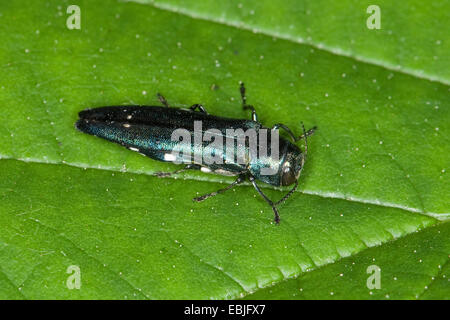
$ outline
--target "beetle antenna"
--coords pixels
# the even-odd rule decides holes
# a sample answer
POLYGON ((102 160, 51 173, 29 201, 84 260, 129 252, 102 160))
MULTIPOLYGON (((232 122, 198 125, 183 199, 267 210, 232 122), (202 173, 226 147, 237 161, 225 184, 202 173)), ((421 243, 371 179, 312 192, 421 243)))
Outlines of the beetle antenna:
POLYGON ((314 126, 314 127, 310 129, 303 134, 301 135, 297 138, 295 138, 295 141, 298 141, 304 138, 305 134, 306 136, 310 136, 314 134, 317 129, 317 126, 314 126))
MULTIPOLYGON (((302 127, 303 131, 303 137, 305 141, 305 149, 304 156, 302 158, 302 169, 307 155, 307 148, 308 150, 307 143, 307 138, 308 134, 305 129, 303 122, 301 122, 302 127)), ((314 132, 314 128, 308 131, 309 132, 314 132)))

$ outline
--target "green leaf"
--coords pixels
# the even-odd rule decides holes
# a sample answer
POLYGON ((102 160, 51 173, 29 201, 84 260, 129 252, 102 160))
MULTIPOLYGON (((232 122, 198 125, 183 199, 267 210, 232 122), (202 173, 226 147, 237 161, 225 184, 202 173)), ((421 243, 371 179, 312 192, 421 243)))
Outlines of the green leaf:
POLYGON ((367 21, 374 12, 371 7, 376 3, 366 0, 360 1, 350 0, 332 1, 328 0, 302 1, 291 0, 275 1, 248 0, 244 1, 216 1, 212 0, 200 1, 166 0, 133 0, 139 3, 149 4, 158 8, 225 25, 303 44, 339 55, 351 57, 359 61, 377 65, 400 72, 410 74, 420 78, 430 79, 449 84, 450 80, 448 53, 450 49, 447 18, 450 7, 450 2, 437 0, 426 2, 415 0, 409 0, 407 4, 400 4, 387 0, 376 1, 380 14, 380 29, 367 29, 367 21))
POLYGON ((293 279, 280 282, 274 286, 260 290, 254 294, 247 296, 246 299, 438 299, 449 298, 450 265, 449 260, 450 245, 448 239, 450 235, 450 226, 448 222, 438 226, 429 228, 374 248, 370 248, 351 257, 347 257, 336 263, 327 265, 293 279), (379 289, 375 286, 376 282, 368 277, 375 276, 372 268, 379 268, 379 289))
MULTIPOLYGON (((368 30, 366 24, 368 3, 309 1, 298 4, 287 1, 232 2, 188 2, 105 3, 97 0, 72 1, 81 8, 81 30, 69 30, 66 25, 68 3, 54 0, 25 2, 19 0, 0 3, 0 99, 1 105, 0 124, 0 297, 21 299, 78 298, 146 299, 296 298, 425 298, 446 299, 450 298, 448 229, 450 184, 448 179, 449 73, 447 4, 412 1, 409 5, 381 2, 382 30, 368 30), (249 102, 255 106, 261 120, 267 126, 282 122, 299 134, 301 120, 308 128, 317 125, 320 129, 309 139, 307 163, 300 179, 299 191, 280 208, 281 225, 272 224, 272 211, 248 184, 201 203, 192 203, 193 196, 214 191, 232 179, 190 171, 173 179, 160 179, 150 175, 156 171, 173 171, 177 166, 153 161, 112 143, 77 132, 73 127, 78 111, 89 107, 126 104, 159 105, 154 94, 159 91, 177 108, 201 102, 211 114, 239 118, 250 117, 240 106, 238 81, 246 82, 249 102), (366 287, 367 267, 374 264, 381 268, 381 290, 366 287), (81 274, 81 289, 68 289, 69 266, 78 266, 81 274)), ((287 191, 264 186, 271 198, 278 199, 287 191)))

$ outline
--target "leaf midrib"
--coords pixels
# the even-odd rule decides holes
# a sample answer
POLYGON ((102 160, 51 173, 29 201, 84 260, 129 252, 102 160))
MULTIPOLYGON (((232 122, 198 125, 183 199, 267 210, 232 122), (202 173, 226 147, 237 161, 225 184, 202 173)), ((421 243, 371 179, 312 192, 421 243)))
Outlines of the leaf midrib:
MULTIPOLYGON (((328 199, 335 199, 358 203, 362 203, 387 208, 393 208, 402 210, 411 213, 427 216, 435 219, 439 221, 447 221, 450 217, 450 213, 442 213, 424 212, 419 209, 407 207, 400 204, 382 202, 378 200, 361 199, 336 193, 321 193, 305 190, 297 190, 297 192, 328 199)), ((71 167, 86 169, 101 170, 113 172, 123 172, 140 175, 141 174, 150 176, 152 175, 143 171, 141 172, 128 169, 125 172, 112 167, 94 166, 82 163, 72 163, 65 161, 60 161, 44 160, 36 158, 16 158, 9 156, 0 154, 0 160, 14 160, 29 163, 56 165, 65 165, 71 167)), ((220 181, 212 179, 199 179, 198 177, 184 176, 185 180, 190 180, 203 182, 224 183, 220 181)), ((263 185, 262 188, 280 191, 281 190, 263 185)), ((244 183, 242 185, 250 186, 250 184, 244 183)), ((168 178, 175 179, 174 177, 166 177, 168 178)))

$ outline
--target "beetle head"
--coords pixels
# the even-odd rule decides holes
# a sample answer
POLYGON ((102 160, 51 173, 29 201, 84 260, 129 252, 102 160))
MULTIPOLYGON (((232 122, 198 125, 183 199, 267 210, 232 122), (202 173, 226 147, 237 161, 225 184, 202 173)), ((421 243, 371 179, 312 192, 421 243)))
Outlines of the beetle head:
POLYGON ((281 186, 287 186, 291 185, 297 181, 300 175, 303 165, 304 161, 302 153, 298 147, 292 144, 288 144, 285 157, 281 167, 281 186))

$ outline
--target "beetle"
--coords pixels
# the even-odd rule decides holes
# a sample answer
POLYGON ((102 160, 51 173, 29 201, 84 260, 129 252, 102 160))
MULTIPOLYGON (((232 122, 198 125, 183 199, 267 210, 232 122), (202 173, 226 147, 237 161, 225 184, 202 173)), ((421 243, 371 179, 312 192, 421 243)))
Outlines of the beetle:
POLYGON ((83 110, 79 114, 79 119, 75 125, 78 130, 122 145, 133 151, 136 151, 155 160, 166 162, 185 163, 184 167, 173 172, 158 172, 154 174, 159 177, 166 177, 191 169, 226 175, 237 176, 236 180, 226 187, 193 199, 198 202, 222 193, 247 180, 251 182, 254 188, 271 207, 274 214, 274 220, 278 225, 280 218, 277 207, 291 196, 297 188, 300 174, 304 166, 308 148, 307 137, 313 134, 318 127, 306 131, 302 123, 303 134, 297 137, 288 127, 280 123, 276 124, 270 129, 265 127, 259 122, 255 108, 247 103, 244 83, 240 82, 240 91, 243 110, 251 110, 251 119, 234 119, 210 115, 201 104, 194 104, 188 109, 175 108, 170 106, 165 98, 158 93, 158 97, 163 106, 109 106, 83 110), (244 161, 238 162, 235 157, 229 157, 226 151, 212 148, 212 152, 224 161, 220 163, 206 163, 199 161, 205 153, 205 146, 203 141, 195 143, 190 142, 188 146, 195 158, 178 158, 173 155, 173 150, 180 146, 180 142, 173 139, 174 130, 182 128, 194 137, 196 133, 195 124, 199 120, 202 124, 201 133, 205 133, 212 129, 218 130, 220 135, 227 138, 228 129, 251 129, 258 133, 264 130, 270 130, 270 137, 281 128, 286 132, 290 139, 279 136, 278 144, 279 156, 275 158, 273 152, 257 157, 249 157, 249 143, 237 145, 233 142, 234 151, 243 148, 245 156, 244 161), (294 185, 292 189, 278 201, 274 202, 265 195, 257 183, 257 180, 277 187, 294 185), (302 139, 305 141, 304 153, 295 143, 302 139), (263 174, 263 168, 270 166, 274 170, 272 174, 263 174))

